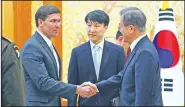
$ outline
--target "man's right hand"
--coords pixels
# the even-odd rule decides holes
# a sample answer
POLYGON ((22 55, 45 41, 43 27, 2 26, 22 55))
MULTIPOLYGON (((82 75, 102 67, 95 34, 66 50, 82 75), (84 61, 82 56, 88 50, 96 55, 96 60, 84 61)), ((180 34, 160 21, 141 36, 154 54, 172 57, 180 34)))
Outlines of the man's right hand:
POLYGON ((85 83, 81 84, 82 87, 87 86, 89 86, 95 90, 97 91, 95 92, 99 92, 99 91, 96 85, 90 82, 83 82, 85 83))
POLYGON ((89 85, 83 83, 82 85, 78 85, 77 87, 76 94, 79 94, 80 96, 89 98, 90 97, 96 95, 97 91, 96 88, 92 87, 89 85))

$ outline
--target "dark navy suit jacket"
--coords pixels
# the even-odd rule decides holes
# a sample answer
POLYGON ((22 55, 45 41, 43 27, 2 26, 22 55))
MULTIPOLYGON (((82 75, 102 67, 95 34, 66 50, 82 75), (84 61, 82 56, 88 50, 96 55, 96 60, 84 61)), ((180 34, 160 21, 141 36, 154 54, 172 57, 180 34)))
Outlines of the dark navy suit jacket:
POLYGON ((96 84, 102 96, 106 95, 111 92, 111 89, 115 89, 120 88, 120 106, 161 106, 163 105, 162 98, 161 89, 160 68, 159 57, 157 52, 154 46, 150 41, 147 36, 145 36, 138 42, 129 57, 126 63, 125 64, 124 69, 116 75, 111 77, 107 80, 100 82, 96 84))
MULTIPOLYGON (((97 81, 97 79, 94 67, 91 50, 90 41, 87 42, 73 49, 70 61, 68 73, 68 83, 75 84, 79 85, 85 82, 91 81, 89 82, 95 83, 105 80, 112 76, 117 74, 117 73, 123 69, 124 64, 125 56, 123 48, 117 45, 112 43, 105 40, 104 45, 102 57, 101 62, 99 75, 99 79, 97 81)), ((111 105, 111 101, 114 97, 118 95, 119 90, 118 89, 114 90, 113 88, 110 93, 106 93, 106 96, 103 96, 98 93, 98 94, 90 98, 85 98, 79 97, 78 105, 83 106, 109 106, 111 105)), ((76 95, 75 95, 69 99, 68 100, 68 106, 75 106, 76 104, 76 95)))
MULTIPOLYGON (((60 79, 57 74, 57 64, 54 56, 51 50, 47 44, 38 32, 34 32, 36 33, 25 43, 21 53, 21 58, 23 65, 24 69, 24 73, 26 89, 26 105, 29 106, 59 106, 60 104, 60 97, 67 98, 68 98, 76 92, 76 87, 75 85, 67 84, 60 82, 60 79)), ((60 59, 58 54, 59 65, 62 65, 61 64, 60 59)), ((61 66, 60 66, 60 70, 59 71, 61 70, 61 66)))

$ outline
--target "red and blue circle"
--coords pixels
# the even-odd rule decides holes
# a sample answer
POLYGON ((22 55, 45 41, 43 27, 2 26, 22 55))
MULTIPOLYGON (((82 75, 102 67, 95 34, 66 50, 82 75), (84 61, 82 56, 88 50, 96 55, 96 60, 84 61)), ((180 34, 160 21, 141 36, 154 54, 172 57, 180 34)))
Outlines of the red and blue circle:
POLYGON ((161 66, 161 68, 169 68, 173 67, 178 63, 180 56, 180 52, 178 42, 175 35, 172 31, 166 30, 161 30, 161 31, 157 33, 153 41, 153 43, 155 46, 158 52, 161 66))

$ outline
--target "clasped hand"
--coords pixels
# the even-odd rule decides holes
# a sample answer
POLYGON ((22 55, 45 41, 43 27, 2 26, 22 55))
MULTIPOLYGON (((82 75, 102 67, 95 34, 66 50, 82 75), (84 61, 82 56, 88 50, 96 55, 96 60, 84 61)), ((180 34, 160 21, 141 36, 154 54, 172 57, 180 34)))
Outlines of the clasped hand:
POLYGON ((91 83, 92 82, 84 82, 84 83, 78 86, 77 87, 77 92, 76 93, 80 95, 80 96, 84 98, 88 98, 97 94, 97 92, 99 92, 96 85, 91 83))

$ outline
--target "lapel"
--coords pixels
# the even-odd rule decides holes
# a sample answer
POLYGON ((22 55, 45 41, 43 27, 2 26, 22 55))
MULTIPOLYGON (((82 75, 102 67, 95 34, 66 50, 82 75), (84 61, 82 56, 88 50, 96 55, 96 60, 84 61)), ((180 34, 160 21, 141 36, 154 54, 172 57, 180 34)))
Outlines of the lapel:
POLYGON ((100 81, 103 76, 103 73, 106 72, 104 69, 106 66, 107 62, 108 62, 111 51, 111 49, 108 42, 105 40, 104 42, 104 46, 102 56, 100 68, 98 81, 99 79, 100 81))
POLYGON ((82 52, 86 61, 87 61, 88 65, 90 69, 90 72, 92 76, 94 81, 95 81, 96 84, 97 80, 97 79, 94 66, 92 55, 90 43, 90 41, 88 41, 87 43, 86 41, 85 48, 84 52, 82 52))
POLYGON ((128 66, 129 66, 129 64, 133 58, 137 51, 137 49, 139 49, 143 43, 146 43, 144 42, 148 39, 147 35, 141 39, 137 44, 133 50, 128 58, 127 62, 125 64, 123 71, 123 73, 121 81, 122 81, 124 75, 128 66))
POLYGON ((36 31, 34 35, 35 35, 37 39, 41 44, 41 45, 46 51, 49 55, 54 65, 55 71, 55 73, 58 79, 57 70, 57 64, 54 56, 51 50, 45 41, 37 31, 36 31))

